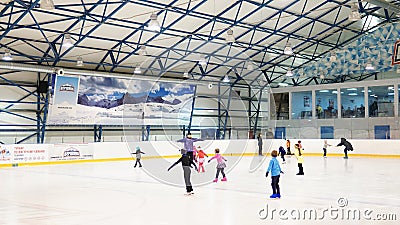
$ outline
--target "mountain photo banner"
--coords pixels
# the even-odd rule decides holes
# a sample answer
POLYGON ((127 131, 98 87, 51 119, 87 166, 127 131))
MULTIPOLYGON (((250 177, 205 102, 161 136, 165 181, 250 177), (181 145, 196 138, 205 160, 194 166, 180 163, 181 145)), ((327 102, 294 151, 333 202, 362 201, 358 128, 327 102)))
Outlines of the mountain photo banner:
POLYGON ((75 117, 77 108, 76 103, 78 98, 79 82, 79 77, 61 76, 55 76, 55 81, 52 85, 52 96, 50 100, 49 115, 49 119, 53 117, 58 117, 60 121, 59 123, 62 124, 68 122, 69 118, 75 117))
MULTIPOLYGON (((79 76, 79 89, 74 103, 75 111, 67 116, 65 111, 53 111, 49 115, 48 124, 90 125, 94 124, 101 125, 187 125, 189 122, 195 89, 195 85, 191 85, 183 83, 175 83, 137 80, 120 78, 89 76, 79 76)), ((57 80, 52 102, 54 107, 55 103, 61 101, 57 92, 57 80)))

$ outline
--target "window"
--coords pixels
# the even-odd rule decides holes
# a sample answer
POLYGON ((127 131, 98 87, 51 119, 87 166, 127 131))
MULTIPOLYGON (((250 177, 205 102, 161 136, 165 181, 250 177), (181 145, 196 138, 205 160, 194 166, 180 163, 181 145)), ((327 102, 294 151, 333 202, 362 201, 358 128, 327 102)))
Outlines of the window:
POLYGON ((322 119, 337 118, 337 90, 333 89, 331 90, 322 90, 316 91, 316 116, 318 119, 322 119))
POLYGON ((307 119, 312 117, 312 92, 310 91, 307 91, 303 92, 296 92, 292 93, 292 119, 307 119))
POLYGON ((342 88, 340 93, 341 99, 341 108, 342 118, 364 118, 365 116, 364 90, 363 86, 358 88, 342 88))
POLYGON ((394 86, 375 86, 373 87, 369 87, 368 90, 368 101, 369 113, 369 117, 393 117, 394 115, 394 86))
POLYGON ((273 96, 275 104, 275 115, 277 120, 288 120, 289 118, 289 93, 274 93, 273 96))

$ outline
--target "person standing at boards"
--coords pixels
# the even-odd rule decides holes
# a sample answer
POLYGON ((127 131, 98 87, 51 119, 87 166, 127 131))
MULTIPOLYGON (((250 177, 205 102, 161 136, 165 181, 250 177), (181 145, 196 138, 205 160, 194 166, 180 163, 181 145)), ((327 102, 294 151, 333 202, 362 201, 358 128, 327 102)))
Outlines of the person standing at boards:
POLYGON ((262 156, 263 155, 262 150, 263 152, 263 145, 262 134, 260 133, 259 132, 257 137, 258 143, 258 152, 259 156, 262 156))

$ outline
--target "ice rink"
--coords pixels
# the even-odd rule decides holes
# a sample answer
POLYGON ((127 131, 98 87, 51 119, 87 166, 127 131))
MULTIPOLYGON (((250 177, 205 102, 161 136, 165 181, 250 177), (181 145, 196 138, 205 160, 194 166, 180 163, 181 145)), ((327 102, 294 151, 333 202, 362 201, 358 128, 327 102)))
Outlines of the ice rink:
MULTIPOLYGON (((265 178, 265 172, 269 159, 265 160, 263 165, 253 173, 248 172, 252 157, 245 157, 227 174, 228 182, 212 183, 194 188, 195 196, 184 196, 185 191, 184 187, 170 186, 158 181, 147 175, 143 169, 133 168, 134 162, 130 161, 8 168, 0 168, 0 224, 71 225, 141 224, 161 225, 172 224, 177 225, 230 224, 246 225, 263 224, 400 224, 400 182, 399 178, 400 166, 400 159, 355 158, 351 157, 347 160, 337 157, 325 158, 319 157, 307 157, 304 164, 305 176, 301 177, 297 176, 297 164, 295 158, 288 158, 286 164, 281 165, 285 174, 281 176, 280 182, 282 198, 278 200, 271 200, 270 177, 265 178)), ((215 174, 215 163, 206 167, 207 173, 215 174)), ((143 160, 144 168, 148 165, 164 159, 143 160)), ((171 173, 180 173, 182 167, 178 165, 171 173)), ((207 175, 194 173, 193 177, 207 175)))

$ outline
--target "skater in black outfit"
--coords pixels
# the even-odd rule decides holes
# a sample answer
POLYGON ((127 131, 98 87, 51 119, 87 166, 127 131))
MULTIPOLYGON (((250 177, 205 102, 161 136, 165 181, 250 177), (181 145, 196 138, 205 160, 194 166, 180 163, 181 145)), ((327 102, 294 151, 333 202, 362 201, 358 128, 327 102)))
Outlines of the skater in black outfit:
POLYGON ((341 138, 341 142, 336 146, 345 146, 344 152, 345 156, 344 158, 347 159, 348 157, 347 152, 349 151, 353 151, 353 148, 350 142, 348 142, 345 138, 341 138))
POLYGON ((279 154, 277 155, 280 155, 283 161, 282 163, 285 164, 286 163, 285 160, 285 156, 286 152, 284 148, 282 147, 284 146, 280 146, 279 149, 279 154))
POLYGON ((168 168, 168 171, 178 164, 181 163, 182 163, 182 165, 184 173, 184 177, 186 188, 187 194, 185 195, 190 195, 194 194, 193 191, 192 185, 190 180, 191 174, 191 172, 192 164, 195 168, 197 172, 197 167, 195 163, 188 157, 187 152, 186 150, 182 149, 181 148, 181 153, 182 155, 180 159, 173 164, 168 168))

